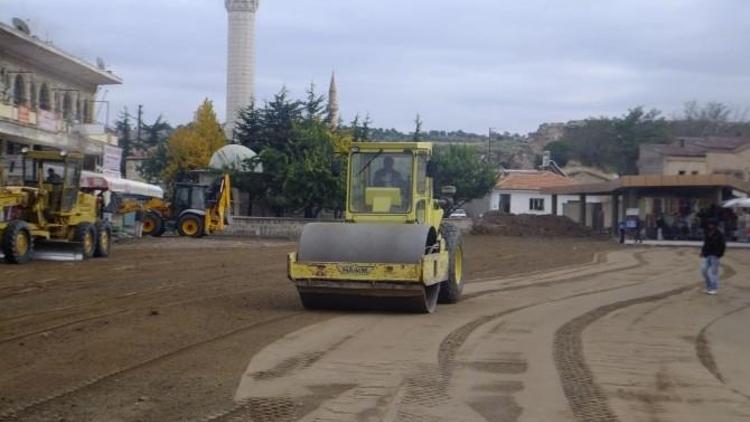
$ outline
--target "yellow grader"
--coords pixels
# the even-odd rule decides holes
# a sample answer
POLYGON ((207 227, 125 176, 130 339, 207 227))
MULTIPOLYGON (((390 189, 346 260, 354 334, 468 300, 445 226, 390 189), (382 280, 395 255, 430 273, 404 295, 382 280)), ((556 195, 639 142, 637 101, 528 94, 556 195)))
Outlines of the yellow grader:
MULTIPOLYGON (((165 233, 169 229, 175 229, 181 236, 200 237, 224 230, 226 224, 230 223, 231 215, 231 186, 229 174, 225 174, 220 177, 210 186, 191 183, 176 183, 173 190, 173 199, 170 203, 158 198, 149 200, 144 205, 136 204, 135 207, 146 212, 143 218, 143 234, 158 237, 165 233)), ((134 211, 133 204, 124 203, 120 208, 120 212, 134 211)))
POLYGON ((32 259, 75 260, 109 256, 112 230, 110 224, 100 220, 100 207, 96 195, 80 191, 80 176, 84 156, 79 154, 53 151, 30 151, 23 149, 23 186, 0 186, 0 249, 7 263, 24 264, 32 259))
POLYGON ((348 156, 347 192, 345 223, 312 223, 305 226, 296 251, 288 255, 288 276, 298 290, 303 306, 309 309, 326 308, 389 309, 425 313, 434 312, 437 303, 455 303, 460 299, 463 288, 462 277, 463 254, 460 233, 456 227, 443 221, 441 201, 433 198, 433 176, 436 169, 431 160, 432 143, 353 143, 348 156))

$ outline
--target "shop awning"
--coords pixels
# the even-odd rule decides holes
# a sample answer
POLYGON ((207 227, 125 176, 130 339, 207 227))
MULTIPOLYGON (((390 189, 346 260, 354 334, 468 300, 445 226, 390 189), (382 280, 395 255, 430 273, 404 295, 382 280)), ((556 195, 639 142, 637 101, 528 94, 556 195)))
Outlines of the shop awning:
POLYGON ((727 175, 638 175, 636 176, 624 176, 609 182, 556 187, 542 189, 542 193, 562 195, 605 195, 619 192, 625 189, 674 188, 693 188, 722 187, 729 188, 746 193, 750 193, 750 184, 743 180, 727 175))
POLYGON ((109 176, 99 173, 87 171, 83 171, 81 177, 81 188, 88 189, 96 189, 107 190, 120 194, 147 197, 163 198, 163 191, 161 187, 143 182, 109 176))

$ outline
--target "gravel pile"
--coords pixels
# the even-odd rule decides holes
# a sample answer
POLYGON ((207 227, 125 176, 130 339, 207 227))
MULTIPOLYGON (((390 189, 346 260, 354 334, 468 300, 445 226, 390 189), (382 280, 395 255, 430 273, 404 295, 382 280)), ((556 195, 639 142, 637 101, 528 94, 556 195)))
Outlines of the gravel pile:
POLYGON ((573 237, 577 238, 588 237, 598 237, 599 235, 589 228, 580 225, 568 218, 563 216, 521 214, 523 215, 502 214, 496 211, 491 211, 484 214, 482 218, 473 224, 472 233, 480 235, 493 235, 523 237, 573 237))

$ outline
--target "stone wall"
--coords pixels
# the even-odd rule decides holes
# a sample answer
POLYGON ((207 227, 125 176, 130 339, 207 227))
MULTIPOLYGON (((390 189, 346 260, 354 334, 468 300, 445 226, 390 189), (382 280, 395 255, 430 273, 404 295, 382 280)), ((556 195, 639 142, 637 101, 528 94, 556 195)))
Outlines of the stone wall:
MULTIPOLYGON (((322 220, 295 218, 255 217, 234 217, 231 225, 227 226, 221 235, 228 236, 291 239, 295 240, 299 238, 305 225, 311 222, 324 222, 341 223, 343 220, 322 220)), ((467 233, 471 230, 472 224, 471 219, 450 219, 449 221, 459 227, 462 232, 467 233)))

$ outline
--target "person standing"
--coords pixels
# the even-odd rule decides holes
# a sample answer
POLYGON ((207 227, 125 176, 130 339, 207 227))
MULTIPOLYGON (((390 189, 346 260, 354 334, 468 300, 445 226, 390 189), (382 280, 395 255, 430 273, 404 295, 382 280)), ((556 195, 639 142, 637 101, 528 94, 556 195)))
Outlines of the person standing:
POLYGON ((134 234, 136 238, 141 238, 142 236, 143 224, 143 220, 144 214, 143 210, 140 209, 135 212, 135 221, 134 234))
POLYGON ((703 259, 701 270, 706 287, 705 293, 712 295, 717 293, 719 285, 719 272, 720 260, 725 251, 726 244, 723 234, 718 230, 716 220, 709 218, 706 223, 706 230, 703 245, 701 249, 700 255, 703 259))

